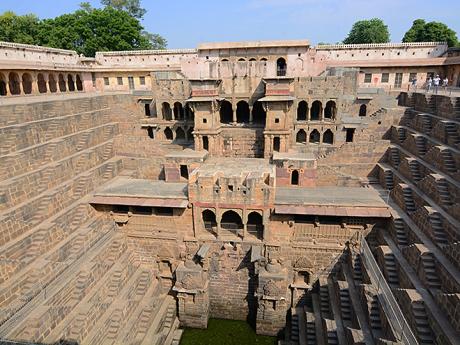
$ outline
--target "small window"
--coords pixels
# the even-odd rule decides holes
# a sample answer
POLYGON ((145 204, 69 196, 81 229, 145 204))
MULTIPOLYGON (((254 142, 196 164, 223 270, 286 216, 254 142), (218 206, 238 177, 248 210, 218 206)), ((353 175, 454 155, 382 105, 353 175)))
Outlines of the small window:
POLYGON ((389 73, 382 73, 381 82, 384 83, 388 83, 389 81, 389 73))
POLYGON ((132 209, 132 210, 134 214, 138 214, 151 215, 152 213, 152 208, 150 207, 138 206, 134 206, 132 209))
POLYGON ((153 129, 152 127, 148 127, 147 130, 149 138, 154 139, 154 134, 153 129))
POLYGON ((203 118, 203 123, 207 123, 207 119, 205 118, 203 118))
POLYGON ((114 205, 114 209, 113 209, 115 213, 128 213, 129 211, 129 206, 123 205, 114 205))
POLYGON ((140 75, 139 80, 140 85, 145 85, 145 76, 141 76, 140 75))
POLYGON ((353 128, 350 128, 346 129, 346 142, 353 142, 355 129, 353 128))
POLYGON ((279 123, 279 121, 280 123, 279 118, 275 118, 275 123, 279 123))
POLYGON ((189 176, 188 169, 187 165, 180 165, 180 173, 181 177, 182 177, 188 180, 189 176))
POLYGON ((299 174, 298 170, 293 170, 291 174, 291 185, 298 185, 299 183, 299 174))
POLYGON ((372 79, 372 74, 370 73, 365 73, 364 82, 365 83, 371 83, 372 79))
POLYGON ((228 190, 232 192, 233 192, 234 188, 233 185, 228 185, 228 190))
POLYGON ((410 73, 409 76, 409 81, 411 81, 415 79, 416 79, 417 75, 417 73, 410 73))
POLYGON ((93 87, 96 87, 96 74, 93 72, 91 72, 92 84, 93 87))
POLYGON ((109 77, 105 77, 103 78, 104 80, 104 84, 105 86, 109 86, 110 85, 110 81, 109 77))
POLYGON ((155 213, 156 215, 165 216, 173 216, 173 208, 169 207, 159 207, 155 208, 155 213))
POLYGON ((121 77, 117 77, 117 84, 119 85, 123 85, 123 78, 121 77))
POLYGON ((149 103, 145 103, 144 105, 145 115, 147 116, 151 116, 150 104, 149 103))

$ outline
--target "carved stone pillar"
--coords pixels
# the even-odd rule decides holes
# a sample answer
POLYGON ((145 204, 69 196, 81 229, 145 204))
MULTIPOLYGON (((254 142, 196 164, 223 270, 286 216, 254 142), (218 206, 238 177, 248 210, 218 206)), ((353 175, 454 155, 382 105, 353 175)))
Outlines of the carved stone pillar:
POLYGON ((287 310, 291 307, 288 298, 288 289, 289 273, 288 269, 283 267, 280 263, 275 260, 271 260, 265 267, 260 269, 258 277, 259 281, 257 293, 258 302, 258 306, 256 322, 256 330, 257 334, 275 336, 285 327, 287 310))
POLYGON ((181 263, 176 270, 176 283, 172 290, 176 291, 178 300, 178 314, 181 326, 186 327, 199 328, 206 329, 209 316, 209 297, 208 278, 206 272, 203 271, 202 267, 191 260, 187 260, 185 264, 181 263))

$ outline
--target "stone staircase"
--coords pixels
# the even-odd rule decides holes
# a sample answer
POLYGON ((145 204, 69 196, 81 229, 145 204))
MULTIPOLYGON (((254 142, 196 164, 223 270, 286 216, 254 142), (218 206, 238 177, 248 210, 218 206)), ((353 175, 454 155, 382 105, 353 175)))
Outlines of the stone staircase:
POLYGON ((421 256, 421 261, 425 275, 426 282, 429 288, 434 289, 440 289, 441 287, 441 283, 439 278, 437 274, 436 262, 434 257, 432 253, 427 253, 421 256))
POLYGON ((387 280, 390 285, 390 286, 395 287, 399 285, 399 278, 396 264, 395 260, 394 255, 390 253, 386 253, 384 256, 385 268, 386 276, 387 280))
POLYGON ((434 340, 433 335, 428 321, 428 317, 426 313, 425 307, 423 303, 419 302, 420 303, 412 303, 412 311, 414 318, 415 328, 420 345, 434 345, 434 340))
POLYGON ((415 183, 421 180, 422 178, 422 176, 420 172, 420 167, 418 161, 415 159, 409 159, 408 162, 412 178, 415 183))
POLYGON ((404 185, 403 187, 402 185, 402 190, 405 208, 406 212, 411 213, 415 212, 416 210, 415 202, 414 201, 412 191, 410 187, 406 185, 404 185))
POLYGON ((455 162, 449 149, 441 149, 441 154, 443 161, 443 165, 447 172, 448 171, 450 173, 455 173, 457 172, 457 168, 455 162))
POLYGON ((446 235, 444 230, 443 223, 441 219, 439 214, 436 212, 434 212, 429 214, 429 219, 431 226, 434 240, 441 247, 448 244, 447 236, 446 235))
POLYGON ((398 245, 402 246, 406 246, 409 244, 405 228, 405 225, 403 220, 399 218, 393 220, 393 226, 398 244, 398 245))
POLYGON ((425 155, 427 151, 426 138, 421 135, 415 135, 415 142, 417 149, 418 154, 421 156, 425 155))

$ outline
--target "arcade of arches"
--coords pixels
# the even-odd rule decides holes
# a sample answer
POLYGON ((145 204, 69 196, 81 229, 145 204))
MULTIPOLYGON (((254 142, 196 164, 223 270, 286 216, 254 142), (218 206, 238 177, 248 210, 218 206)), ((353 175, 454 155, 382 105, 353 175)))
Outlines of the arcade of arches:
POLYGON ((230 232, 236 235, 244 236, 244 229, 246 229, 246 233, 259 239, 263 239, 263 232, 264 228, 262 215, 258 212, 254 211, 248 212, 246 225, 244 223, 241 216, 235 210, 228 210, 222 213, 221 217, 219 222, 214 211, 207 209, 202 211, 201 216, 204 227, 207 231, 215 235, 219 235, 219 226, 221 231, 230 232))
POLYGON ((21 95, 25 95, 42 94, 47 93, 83 91, 84 87, 80 74, 61 72, 63 73, 41 72, 4 72, 0 72, 0 96, 21 95))

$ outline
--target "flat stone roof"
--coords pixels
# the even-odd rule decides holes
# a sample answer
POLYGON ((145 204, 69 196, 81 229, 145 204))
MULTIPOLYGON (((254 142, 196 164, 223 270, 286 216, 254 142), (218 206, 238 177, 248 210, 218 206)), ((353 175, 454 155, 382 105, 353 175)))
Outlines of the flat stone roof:
POLYGON ((274 166, 270 164, 268 160, 255 158, 238 158, 214 157, 205 161, 205 163, 195 171, 200 176, 213 176, 220 172, 226 177, 243 177, 249 175, 256 177, 263 177, 265 173, 274 174, 275 170, 274 166))
POLYGON ((307 40, 274 40, 272 41, 253 41, 231 42, 225 42, 203 43, 198 45, 198 50, 205 50, 228 49, 235 49, 258 48, 285 47, 308 47, 311 43, 307 40))
POLYGON ((390 217, 389 207, 381 197, 377 191, 371 188, 351 187, 320 187, 316 188, 282 187, 277 187, 275 197, 275 213, 286 214, 293 214, 343 216, 378 217, 390 217))
POLYGON ((198 151, 190 149, 186 149, 178 151, 174 151, 165 155, 166 158, 191 158, 195 159, 204 160, 208 154, 208 152, 206 151, 198 151))
POLYGON ((141 206, 148 206, 171 207, 185 208, 188 204, 188 187, 187 183, 168 183, 164 181, 155 181, 143 179, 135 179, 123 177, 119 177, 107 185, 95 191, 93 199, 90 202, 94 204, 126 205, 141 206))
POLYGON ((273 155, 273 159, 274 161, 279 160, 304 161, 311 160, 317 160, 312 152, 299 152, 293 151, 291 152, 274 152, 273 155))

